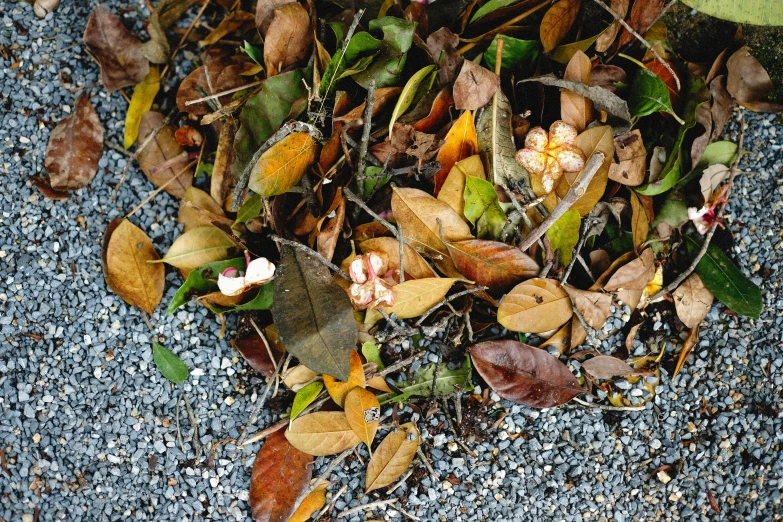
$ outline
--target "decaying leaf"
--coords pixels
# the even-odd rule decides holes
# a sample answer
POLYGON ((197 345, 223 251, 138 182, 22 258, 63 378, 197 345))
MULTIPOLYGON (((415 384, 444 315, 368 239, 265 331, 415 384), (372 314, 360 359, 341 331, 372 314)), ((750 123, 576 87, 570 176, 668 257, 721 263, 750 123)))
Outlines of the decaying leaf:
POLYGON ((524 183, 529 182, 527 173, 515 160, 516 148, 514 144, 512 126, 512 111, 510 103, 502 90, 498 88, 492 101, 492 105, 481 113, 478 124, 478 148, 486 162, 486 179, 494 184, 503 184, 511 180, 524 183))
POLYGON ((256 7, 255 20, 256 25, 259 32, 262 36, 265 36, 268 28, 271 23, 275 9, 289 3, 293 2, 295 0, 259 0, 256 7))
POLYGON ((564 364, 544 350, 511 340, 481 342, 468 349, 477 371, 492 389, 502 397, 516 403, 537 408, 551 408, 569 401, 584 392, 574 376, 564 364))
POLYGON ((332 278, 328 270, 319 261, 300 251, 284 246, 274 285, 274 300, 272 312, 278 331, 287 350, 312 370, 331 375, 341 380, 348 380, 350 364, 350 356, 358 340, 358 330, 353 314, 353 309, 347 294, 332 278))
POLYGON ((166 185, 164 190, 175 197, 182 198, 187 188, 192 185, 193 169, 189 167, 187 155, 176 141, 174 127, 169 124, 160 127, 164 121, 164 117, 160 112, 151 111, 143 114, 140 121, 138 142, 144 143, 152 133, 159 129, 147 146, 139 152, 138 159, 140 167, 150 181, 157 187, 166 185))
POLYGON ((227 219, 223 210, 219 204, 207 193, 195 187, 191 186, 185 190, 181 202, 177 221, 183 225, 183 233, 200 226, 210 226, 214 221, 223 222, 230 226, 232 221, 227 219))
POLYGON ((317 150, 317 144, 313 137, 303 132, 297 132, 288 135, 261 155, 257 163, 253 166, 248 183, 249 188, 263 197, 269 197, 285 193, 298 183, 309 167, 315 162, 317 150))
POLYGON ((487 104, 492 98, 500 85, 500 79, 498 75, 481 66, 476 64, 469 60, 465 60, 453 87, 453 96, 455 107, 459 110, 476 110, 487 104))
POLYGON ((101 70, 101 81, 105 88, 111 93, 123 87, 136 85, 146 77, 149 71, 149 63, 142 51, 142 44, 122 23, 120 19, 109 10, 101 6, 95 6, 87 23, 83 38, 84 43, 100 64, 101 70))
POLYGON ((325 386, 330 396, 337 405, 343 407, 347 395, 353 388, 366 388, 365 375, 362 361, 357 351, 353 350, 350 354, 350 367, 347 382, 339 381, 330 375, 323 376, 325 386))
POLYGON ((476 239, 449 243, 447 245, 450 254, 457 268, 465 277, 479 285, 488 287, 490 292, 499 294, 506 291, 526 278, 536 277, 540 269, 536 262, 517 248, 502 242, 476 239))
POLYGON ((321 456, 337 454, 362 442, 352 429, 344 412, 340 411, 320 411, 299 417, 292 422, 285 435, 291 445, 303 452, 316 456, 321 456))
POLYGON ((52 130, 46 152, 44 164, 48 174, 51 188, 57 191, 72 191, 85 187, 96 175, 103 148, 104 132, 97 114, 86 94, 82 94, 76 101, 73 114, 65 118, 52 130))
POLYGON ((312 456, 293 447, 286 438, 284 427, 269 436, 256 457, 251 478, 249 500, 254 520, 258 522, 287 522, 296 509, 296 502, 308 487, 312 474, 312 456))
POLYGON ((541 333, 553 330, 568 321, 574 313, 568 296, 557 281, 552 279, 534 278, 519 284, 501 300, 497 313, 498 322, 507 329, 514 331, 532 333, 541 333))
POLYGON ((604 355, 599 355, 581 363, 582 369, 597 379, 609 379, 620 376, 628 375, 637 372, 625 362, 615 357, 604 355))
POLYGON ((628 186, 636 186, 640 185, 644 182, 647 173, 646 150, 642 138, 641 133, 637 128, 632 131, 618 136, 614 138, 616 152, 620 161, 619 164, 611 164, 609 171, 609 179, 628 186))
POLYGON ((392 287, 394 298, 394 304, 390 307, 384 308, 385 313, 394 314, 400 319, 407 319, 420 316, 445 297, 449 290, 457 280, 453 278, 427 278, 402 282, 392 287))
POLYGON ((395 392, 379 396, 379 404, 386 404, 390 402, 403 401, 415 396, 424 397, 441 397, 452 395, 457 392, 466 392, 472 390, 472 369, 470 358, 466 356, 463 364, 455 369, 449 367, 449 363, 431 363, 423 365, 415 373, 411 380, 398 383, 395 387, 395 392))
POLYGON ((302 60, 309 50, 313 40, 313 33, 310 27, 310 18, 306 9, 296 2, 291 2, 275 8, 271 17, 271 21, 266 31, 264 43, 264 61, 269 77, 273 76, 302 60))
POLYGON ((165 270, 161 264, 153 264, 147 262, 160 259, 149 237, 139 228, 126 219, 116 218, 107 228, 103 241, 102 255, 104 276, 109 287, 126 302, 152 315, 162 298, 165 284, 165 270))
POLYGON ((212 262, 227 259, 229 251, 234 245, 233 241, 220 230, 213 226, 200 226, 182 234, 170 247, 162 261, 178 268, 186 273, 212 262))
POLYGON ((368 465, 365 486, 365 493, 390 485, 399 478, 410 465, 421 442, 419 431, 413 423, 407 423, 402 425, 397 429, 389 433, 376 449, 368 465))
POLYGON ((726 88, 739 104, 749 109, 760 112, 779 112, 783 109, 781 105, 763 101, 762 99, 773 91, 774 87, 769 75, 759 61, 752 56, 749 47, 745 46, 733 53, 726 63, 728 73, 726 83, 726 88))
POLYGON ((589 326, 599 330, 603 328, 609 316, 612 303, 611 295, 599 292, 581 290, 568 285, 561 286, 571 298, 575 307, 589 326))
POLYGON ((698 274, 693 273, 678 287, 672 295, 674 301, 677 314, 681 321, 689 328, 696 328, 706 316, 708 314, 713 302, 713 295, 704 285, 698 274))
POLYGON ((549 8, 542 19, 540 27, 540 39, 544 48, 544 52, 548 52, 554 49, 566 35, 575 21, 581 4, 581 0, 560 0, 549 8))
POLYGON ((604 287, 606 291, 614 292, 622 290, 642 291, 654 277, 656 268, 655 263, 655 257, 651 248, 647 248, 640 254, 638 258, 631 261, 617 270, 607 282, 604 287))
POLYGON ((376 396, 371 392, 363 388, 354 388, 346 395, 344 406, 346 416, 348 423, 358 437, 370 448, 376 432, 380 423, 380 405, 376 396))
MULTIPOLYGON (((263 339, 253 329, 252 331, 241 333, 231 339, 231 344, 242 356, 255 371, 266 377, 270 377, 274 374, 275 363, 279 363, 283 352, 278 349, 278 345, 274 343, 270 343, 271 353, 277 360, 273 362, 270 358, 269 352, 263 339)), ((197 271, 192 272, 194 275, 197 271)))

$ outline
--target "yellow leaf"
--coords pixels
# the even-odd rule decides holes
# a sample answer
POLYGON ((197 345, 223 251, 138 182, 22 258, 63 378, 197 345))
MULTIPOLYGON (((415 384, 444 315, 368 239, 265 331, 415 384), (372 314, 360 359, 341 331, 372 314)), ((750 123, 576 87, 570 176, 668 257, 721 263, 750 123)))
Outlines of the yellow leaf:
POLYGON ((328 482, 321 482, 318 486, 305 497, 297 508, 293 515, 289 518, 288 522, 305 522, 311 518, 316 512, 324 507, 326 503, 326 490, 329 484, 328 482))
MULTIPOLYGON (((181 202, 177 221, 184 225, 183 232, 202 226, 211 226, 213 221, 218 220, 225 219, 225 213, 219 204, 207 193, 195 187, 189 186, 186 190, 181 202)), ((232 221, 228 220, 227 225, 231 225, 232 221)))
POLYGON ((483 164, 479 155, 473 155, 454 164, 440 190, 437 195, 437 199, 445 202, 454 209, 459 216, 464 218, 464 194, 467 176, 471 176, 486 180, 483 164))
POLYGON ((187 273, 208 263, 228 258, 228 250, 235 245, 227 235, 214 226, 202 226, 190 230, 177 238, 161 261, 176 267, 187 273))
POLYGON ((365 388, 365 375, 361 358, 355 349, 350 355, 350 368, 347 382, 338 381, 334 377, 324 374, 323 376, 325 387, 335 403, 342 407, 347 394, 354 388, 365 388))
POLYGON ((357 436, 370 448, 376 432, 380 423, 380 405, 376 395, 366 389, 358 388, 354 388, 346 395, 344 406, 346 416, 349 424, 357 436))
POLYGON ((446 136, 445 141, 437 155, 436 160, 440 163, 441 167, 434 177, 435 189, 434 193, 437 195, 451 169, 457 161, 464 159, 477 153, 478 151, 478 142, 477 133, 472 114, 470 110, 466 110, 454 123, 446 136))
POLYGON ((459 279, 451 278, 427 278, 409 281, 393 286, 394 304, 390 307, 384 308, 385 312, 389 314, 395 313, 398 319, 407 319, 420 316, 445 297, 450 288, 459 279))
POLYGON ((291 445, 303 452, 317 456, 324 456, 339 453, 360 443, 361 441, 351 428, 347 420, 346 414, 341 411, 320 411, 299 417, 292 422, 286 433, 287 438, 291 445))
POLYGON ((399 427, 397 431, 390 432, 376 449, 367 467, 366 486, 366 493, 389 485, 400 477, 409 466, 412 461, 421 442, 419 431, 413 423, 408 423, 399 427))
POLYGON ((261 155, 258 161, 252 168, 248 184, 249 188, 263 197, 269 197, 285 193, 297 184, 301 178, 316 158, 317 145, 315 140, 308 134, 303 132, 296 132, 285 137, 261 155))
MULTIPOLYGON (((580 148, 588 160, 594 152, 599 151, 605 154, 605 160, 589 184, 584 195, 576 201, 571 208, 578 211, 582 218, 593 209, 604 193, 608 179, 608 172, 614 156, 614 142, 611 126, 596 126, 582 132, 575 140, 575 145, 580 148)), ((560 179, 555 188, 558 197, 562 199, 566 195, 583 171, 578 172, 566 172, 560 179)))
POLYGON ((581 4, 581 0, 561 0, 551 6, 542 19, 540 26, 540 38, 545 54, 554 49, 559 44, 569 31, 576 19, 581 4))
POLYGON ((552 279, 534 278, 519 284, 503 298, 497 312, 497 319, 500 324, 511 331, 533 333, 544 333, 559 327, 569 320, 573 314, 572 306, 568 296, 557 281, 552 279))
POLYGON ((160 88, 160 73, 157 66, 150 66, 149 72, 141 82, 135 86, 128 109, 126 117, 124 133, 124 145, 125 149, 129 149, 138 138, 140 121, 143 114, 151 109, 154 100, 160 88))

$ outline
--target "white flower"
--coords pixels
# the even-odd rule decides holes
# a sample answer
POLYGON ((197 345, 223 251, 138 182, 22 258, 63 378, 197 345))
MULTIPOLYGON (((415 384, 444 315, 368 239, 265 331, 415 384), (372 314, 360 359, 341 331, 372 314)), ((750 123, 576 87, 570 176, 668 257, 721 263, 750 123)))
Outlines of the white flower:
POLYGON ((363 256, 356 257, 350 264, 350 276, 354 282, 348 290, 351 301, 355 309, 359 310, 370 309, 394 305, 394 296, 390 287, 378 274, 383 267, 383 260, 376 254, 372 252, 363 256))
POLYGON ((224 270, 218 277, 218 287, 221 293, 227 296, 236 296, 241 294, 253 287, 261 285, 271 281, 274 277, 275 269, 275 265, 265 258, 260 258, 250 261, 247 252, 246 255, 247 262, 245 275, 239 275, 240 273, 236 268, 230 267, 224 270))

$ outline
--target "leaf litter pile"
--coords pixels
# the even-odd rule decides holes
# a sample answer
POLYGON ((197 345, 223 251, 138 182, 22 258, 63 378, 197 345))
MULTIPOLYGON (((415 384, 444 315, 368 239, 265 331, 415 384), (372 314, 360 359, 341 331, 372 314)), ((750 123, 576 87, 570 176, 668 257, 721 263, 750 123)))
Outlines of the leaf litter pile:
MULTIPOLYGON (((781 108, 765 100, 772 88, 769 76, 737 35, 714 63, 684 63, 667 41, 663 1, 537 0, 347 2, 260 0, 255 6, 229 1, 160 0, 151 11, 144 43, 109 9, 94 7, 83 41, 100 67, 102 86, 129 99, 123 147, 157 189, 126 216, 113 221, 104 234, 102 264, 107 285, 123 300, 152 316, 164 295, 166 265, 180 272, 183 282, 166 309, 169 315, 184 306, 206 306, 225 327, 232 314, 239 328, 231 343, 267 381, 237 447, 264 439, 251 475, 250 502, 255 520, 300 520, 331 514, 339 492, 327 506, 328 473, 352 453, 366 458, 365 492, 384 489, 407 479, 414 457, 429 467, 417 422, 441 411, 462 448, 501 424, 504 411, 487 394, 470 394, 478 382, 508 401, 536 408, 552 408, 570 401, 611 409, 639 409, 652 399, 662 371, 676 376, 699 339, 699 329, 716 297, 727 313, 758 318, 762 308, 761 292, 733 263, 723 217, 738 170, 743 145, 719 140, 735 101, 750 110, 775 112, 781 108), (181 233, 161 258, 147 234, 133 223, 133 214, 162 190, 180 200, 181 233), (282 395, 281 421, 251 434, 261 407, 282 395), (170 63, 180 54, 193 64, 189 75, 177 79, 170 63), (323 475, 312 479, 314 457, 336 455, 323 475)), ((87 185, 96 174, 104 142, 103 129, 86 93, 51 134, 45 162, 48 177, 33 180, 44 195, 60 199, 87 185)), ((174 352, 155 342, 154 361, 164 376, 178 385, 188 378, 188 369, 174 352)), ((394 503, 376 495, 375 507, 394 503)))

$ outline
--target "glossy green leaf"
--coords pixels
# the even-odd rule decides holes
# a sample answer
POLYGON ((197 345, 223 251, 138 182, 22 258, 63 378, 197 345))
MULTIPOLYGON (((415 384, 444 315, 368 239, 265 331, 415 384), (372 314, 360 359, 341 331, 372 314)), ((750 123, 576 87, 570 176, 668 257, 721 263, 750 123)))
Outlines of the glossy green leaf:
POLYGON ((765 26, 783 26, 783 10, 778 0, 683 0, 684 4, 716 18, 727 20, 737 23, 742 23, 765 26))
POLYGON ((366 342, 362 344, 362 354, 368 362, 377 364, 377 370, 381 370, 385 368, 385 366, 381 358, 380 351, 377 345, 373 342, 366 342))
POLYGON ((477 227, 477 236, 482 239, 498 239, 506 222, 506 215, 500 205, 493 185, 487 181, 474 176, 466 176, 464 196, 465 205, 464 210, 465 218, 477 227))
POLYGON ((430 65, 421 69, 412 75, 404 87, 396 103, 392 113, 389 125, 389 138, 391 139, 394 124, 400 116, 406 112, 408 108, 424 95, 431 88, 434 75, 430 74, 434 71, 435 65, 430 65))
POLYGON ((494 71, 498 39, 503 39, 504 43, 502 54, 501 72, 504 74, 513 73, 516 75, 525 75, 532 72, 536 62, 540 54, 540 42, 537 40, 522 40, 504 35, 496 35, 484 54, 484 60, 488 68, 494 71))
POLYGON ((562 266, 566 266, 570 263, 573 256, 573 251, 579 240, 580 227, 581 223, 579 212, 573 209, 569 209, 547 230, 546 235, 550 243, 552 249, 557 252, 558 258, 562 266))
POLYGON ((473 23, 485 16, 497 10, 514 4, 519 2, 521 0, 489 0, 477 10, 471 18, 469 23, 473 23))
POLYGON ((181 384, 188 378, 188 368, 178 356, 165 347, 157 343, 153 343, 153 359, 157 368, 165 378, 176 384, 181 384))
POLYGON ((720 164, 727 166, 731 166, 735 160, 738 148, 737 144, 729 141, 716 141, 708 145, 705 149, 699 161, 698 167, 706 167, 711 165, 720 164))
POLYGON ((450 395, 459 392, 466 392, 473 389, 472 378, 472 367, 470 359, 467 355, 464 363, 457 369, 450 370, 447 363, 431 363, 421 366, 410 381, 403 382, 396 386, 398 392, 379 395, 378 398, 381 405, 391 402, 397 402, 406 400, 413 396, 428 397, 440 397, 450 395))
POLYGON ((203 302, 213 313, 218 314, 234 311, 242 311, 269 310, 273 303, 273 287, 272 283, 267 283, 261 287, 254 298, 244 303, 228 307, 218 306, 207 302, 203 302))
POLYGON ((670 114, 682 124, 685 124, 674 111, 671 104, 668 88, 661 78, 652 72, 646 69, 639 69, 636 74, 632 83, 628 101, 628 107, 630 112, 633 117, 642 117, 662 111, 670 114))
POLYGON ((290 413, 289 422, 297 418, 317 397, 323 389, 325 385, 320 381, 315 381, 304 386, 297 392, 294 398, 290 413))
POLYGON ((244 223, 259 216, 263 209, 263 202, 261 197, 259 194, 255 194, 248 198, 247 198, 239 209, 235 220, 234 225, 244 223))
MULTIPOLYGON (((320 88, 320 93, 323 98, 334 91, 337 81, 345 76, 346 71, 352 71, 348 74, 355 74, 364 70, 368 67, 374 57, 381 48, 382 42, 366 32, 357 32, 351 39, 343 54, 341 49, 334 54, 323 75, 320 88)), ((343 39, 339 36, 338 41, 343 39)))
POLYGON ((190 301, 191 297, 207 294, 218 290, 217 281, 218 275, 226 269, 231 267, 244 271, 246 264, 245 258, 241 257, 233 259, 209 263, 201 267, 190 272, 186 280, 177 291, 171 301, 167 309, 167 314, 171 315, 180 307, 190 301))
POLYGON ((244 46, 239 49, 246 54, 257 64, 263 66, 263 51, 255 47, 245 40, 242 45, 244 46))
MULTIPOLYGON (((763 308, 763 300, 760 288, 747 277, 742 272, 722 250, 713 244, 709 244, 706 253, 698 263, 695 270, 708 290, 729 308, 738 314, 758 319, 763 308)), ((702 247, 702 243, 689 236, 685 236, 687 249, 691 257, 695 257, 702 247)))
POLYGON ((407 53, 411 46, 417 24, 398 18, 386 16, 380 19, 370 20, 369 27, 371 31, 383 31, 383 42, 379 52, 369 67, 353 76, 354 80, 361 86, 367 89, 371 80, 375 80, 376 88, 392 86, 399 84, 406 61, 407 53))

